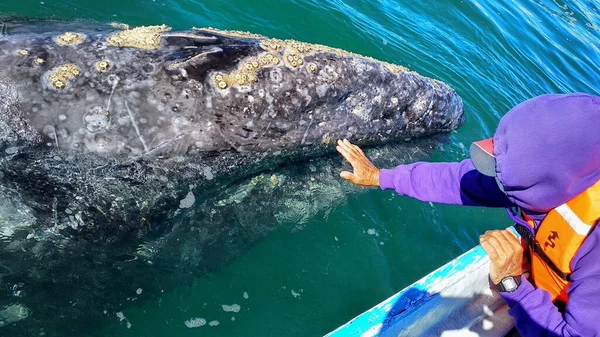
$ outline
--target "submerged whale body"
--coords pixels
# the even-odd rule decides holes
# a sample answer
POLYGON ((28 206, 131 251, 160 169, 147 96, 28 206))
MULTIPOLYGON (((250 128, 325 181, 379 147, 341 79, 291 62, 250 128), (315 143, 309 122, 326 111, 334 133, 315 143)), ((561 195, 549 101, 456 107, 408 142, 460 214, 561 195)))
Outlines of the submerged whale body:
MULTIPOLYGON (((317 159, 316 172, 298 163, 299 169, 277 167, 334 153, 336 139, 347 138, 360 145, 377 145, 452 131, 464 123, 463 103, 453 89, 441 82, 418 75, 402 67, 328 47, 288 40, 271 39, 250 33, 200 29, 176 32, 163 25, 126 29, 81 23, 28 21, 7 23, 0 41, 0 173, 2 208, 15 208, 15 218, 0 221, 0 285, 0 317, 9 309, 24 314, 50 312, 69 299, 78 299, 78 307, 69 310, 94 307, 99 298, 112 297, 102 290, 127 289, 127 278, 146 278, 154 261, 165 266, 183 264, 199 271, 219 267, 211 258, 225 263, 280 223, 292 223, 328 207, 296 207, 315 195, 283 192, 276 188, 301 189, 311 174, 318 174, 328 187, 339 183, 331 170, 331 159, 317 159), (241 230, 225 231, 238 209, 246 213, 253 208, 263 213, 261 226, 246 221, 241 230), (53 304, 40 289, 53 289, 63 300, 53 304), (219 254, 220 240, 229 244, 228 254, 219 254), (25 306, 14 308, 14 295, 18 293, 25 306), (47 279, 60 280, 69 286, 49 285, 47 279), (275 169, 266 176, 258 172, 275 169)), ((161 283, 159 273, 154 273, 145 289, 161 283)), ((320 205, 332 201, 320 194, 320 205)))
POLYGON ((3 131, 0 166, 4 182, 17 193, 31 195, 51 218, 47 219, 57 229, 88 231, 122 233, 146 228, 157 209, 178 204, 190 190, 214 186, 223 177, 236 178, 286 162, 334 152, 336 139, 348 138, 360 145, 372 145, 453 130, 463 123, 463 104, 455 91, 441 82, 423 77, 402 67, 378 61, 328 47, 286 40, 271 39, 248 33, 220 31, 209 29, 175 32, 164 26, 143 27, 125 30, 53 23, 13 23, 0 41, 0 82, 3 131), (115 226, 114 219, 129 224, 115 226))

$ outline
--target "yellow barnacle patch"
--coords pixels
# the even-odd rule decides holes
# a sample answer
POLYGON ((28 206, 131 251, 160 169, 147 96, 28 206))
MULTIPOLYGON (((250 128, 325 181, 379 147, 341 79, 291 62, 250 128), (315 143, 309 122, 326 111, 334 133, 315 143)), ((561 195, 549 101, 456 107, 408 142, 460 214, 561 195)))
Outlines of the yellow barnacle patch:
POLYGON ((55 88, 60 89, 64 88, 67 84, 70 79, 80 76, 80 72, 79 68, 75 65, 71 64, 65 64, 54 69, 51 73, 49 77, 50 84, 55 88))
POLYGON ((284 56, 284 59, 287 65, 295 68, 300 67, 304 62, 302 56, 299 55, 294 53, 289 53, 284 56))
POLYGON ((160 46, 161 38, 160 33, 169 31, 171 28, 165 25, 159 26, 150 26, 146 27, 144 26, 119 32, 112 35, 106 40, 110 45, 118 47, 130 47, 147 50, 152 50, 156 49, 160 46))
POLYGON ((66 32, 55 39, 56 43, 62 46, 74 46, 80 44, 85 38, 85 36, 81 34, 69 32, 66 32))
POLYGON ((265 54, 252 58, 248 59, 239 66, 238 69, 228 74, 218 74, 213 77, 213 84, 220 89, 225 89, 232 86, 245 86, 250 85, 258 81, 258 72, 261 68, 270 67, 279 64, 279 60, 275 54, 270 54, 265 54))
MULTIPOLYGON (((397 74, 409 71, 407 68, 393 64, 377 60, 372 58, 349 52, 344 50, 316 44, 312 44, 291 40, 268 39, 260 42, 261 49, 276 53, 284 52, 284 62, 289 66, 296 68, 302 66, 304 62, 304 57, 320 53, 334 54, 339 57, 351 57, 379 64, 383 66, 391 72, 397 74), (292 55, 292 58, 287 56, 292 55)), ((310 72, 312 70, 306 69, 310 72)))
POLYGON ((25 50, 19 50, 17 53, 18 56, 24 57, 29 55, 29 51, 25 50))
MULTIPOLYGON (((302 68, 308 60, 305 57, 317 54, 332 54, 340 58, 354 58, 372 63, 389 71, 394 74, 397 74, 409 71, 408 69, 400 66, 356 54, 339 49, 316 44, 312 44, 291 40, 268 39, 258 35, 242 32, 226 32, 210 28, 200 30, 218 35, 231 37, 260 39, 260 47, 268 53, 247 60, 240 65, 238 69, 228 74, 222 74, 220 79, 213 78, 214 85, 218 88, 223 89, 234 86, 239 86, 250 85, 258 80, 258 71, 264 67, 275 66, 279 65, 282 60, 286 66, 293 68, 302 68)), ((306 71, 311 74, 318 72, 318 67, 314 60, 306 65, 306 71)), ((335 79, 340 77, 339 73, 334 72, 331 77, 335 79)))
POLYGON ((45 64, 46 61, 44 59, 38 58, 35 61, 35 62, 37 65, 41 65, 45 64))
POLYGON ((307 43, 295 41, 293 40, 287 40, 286 43, 288 48, 290 48, 301 54, 307 54, 313 51, 313 45, 307 43))
POLYGON ((270 39, 261 42, 261 47, 265 50, 273 52, 278 52, 284 49, 285 47, 285 42, 281 40, 274 39, 270 39))
POLYGON ((95 64, 95 69, 99 72, 105 72, 109 70, 112 66, 112 64, 108 61, 100 61, 95 64))

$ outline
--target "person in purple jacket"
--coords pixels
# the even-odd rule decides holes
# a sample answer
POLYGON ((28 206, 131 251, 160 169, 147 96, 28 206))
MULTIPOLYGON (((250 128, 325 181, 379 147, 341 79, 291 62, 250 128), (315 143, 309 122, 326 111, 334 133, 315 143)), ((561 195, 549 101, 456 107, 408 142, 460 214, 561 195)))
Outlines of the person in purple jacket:
POLYGON ((600 336, 600 230, 595 230, 600 214, 600 97, 581 93, 564 95, 543 95, 524 102, 511 109, 501 120, 492 141, 474 143, 471 147, 471 158, 458 163, 429 163, 421 162, 399 166, 390 170, 376 168, 358 147, 346 140, 338 141, 337 151, 353 166, 353 172, 340 172, 342 178, 360 186, 379 186, 382 190, 393 189, 399 194, 425 201, 449 204, 507 208, 524 243, 508 230, 491 230, 480 236, 480 243, 490 257, 490 279, 510 307, 509 314, 514 318, 517 330, 524 336, 600 336), (530 270, 532 278, 527 277, 530 270))

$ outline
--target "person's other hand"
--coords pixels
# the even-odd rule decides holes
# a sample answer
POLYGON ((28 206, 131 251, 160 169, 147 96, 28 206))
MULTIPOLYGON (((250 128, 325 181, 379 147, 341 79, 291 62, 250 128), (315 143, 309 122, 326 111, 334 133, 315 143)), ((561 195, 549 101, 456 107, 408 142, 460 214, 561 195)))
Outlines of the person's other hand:
POLYGON ((526 272, 523 261, 523 248, 519 240, 509 229, 504 230, 494 230, 486 231, 480 238, 480 243, 490 258, 491 262, 490 269, 490 279, 493 284, 499 284, 504 277, 515 276, 521 276, 526 272))
POLYGON ((373 165, 373 163, 369 160, 358 146, 351 144, 347 139, 342 140, 338 140, 336 149, 351 165, 353 168, 353 172, 344 171, 340 173, 340 177, 353 183, 362 186, 379 186, 379 169, 373 165))

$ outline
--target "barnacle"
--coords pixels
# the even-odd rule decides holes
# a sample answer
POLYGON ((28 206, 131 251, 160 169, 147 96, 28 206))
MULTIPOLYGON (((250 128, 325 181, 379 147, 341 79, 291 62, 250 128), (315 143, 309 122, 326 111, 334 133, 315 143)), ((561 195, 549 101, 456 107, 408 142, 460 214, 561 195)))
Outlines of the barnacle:
POLYGON ((285 46, 285 42, 281 40, 275 39, 269 39, 261 42, 261 47, 266 50, 269 51, 274 52, 278 52, 282 50, 285 46))
POLYGON ((112 64, 108 61, 100 61, 95 64, 95 69, 99 72, 105 72, 109 70, 112 66, 112 64))
POLYGON ((290 53, 284 56, 284 60, 286 61, 286 64, 295 68, 299 67, 300 66, 304 63, 302 57, 297 54, 294 53, 290 53))
MULTIPOLYGON (((384 67, 393 74, 397 74, 408 71, 408 69, 397 65, 377 60, 339 49, 316 44, 312 44, 291 40, 268 39, 262 36, 245 32, 231 31, 223 31, 211 28, 204 28, 199 30, 218 35, 225 36, 243 38, 261 39, 260 43, 260 47, 269 53, 251 58, 240 64, 238 69, 228 74, 223 74, 218 80, 215 76, 213 83, 219 88, 224 89, 231 86, 242 85, 249 85, 257 81, 259 70, 264 67, 275 66, 279 65, 281 60, 289 67, 294 68, 301 68, 306 62, 305 57, 314 55, 320 53, 333 54, 339 57, 352 57, 379 64, 384 67)), ((318 69, 317 64, 311 62, 306 65, 306 69, 308 73, 315 73, 318 69)), ((331 78, 336 79, 340 76, 337 72, 333 72, 331 78)))
POLYGON ((160 33, 168 31, 172 28, 165 25, 159 26, 150 26, 146 27, 144 26, 119 32, 114 34, 107 39, 107 41, 110 45, 118 47, 130 47, 148 50, 152 50, 156 49, 160 46, 161 38, 160 33))
POLYGON ((368 57, 353 53, 340 49, 316 44, 312 44, 291 40, 268 39, 261 42, 260 47, 267 51, 274 52, 279 52, 283 51, 288 55, 296 55, 297 59, 292 56, 292 60, 288 56, 284 56, 284 60, 289 66, 298 67, 304 63, 304 57, 316 54, 317 53, 326 53, 333 54, 339 57, 353 57, 380 64, 387 68, 391 73, 398 74, 403 72, 410 71, 407 68, 393 64, 381 61, 368 57))
POLYGON ((65 87, 70 79, 74 78, 80 75, 80 70, 76 65, 70 64, 65 64, 54 69, 50 75, 49 78, 51 85, 58 89, 61 89, 65 87))
POLYGON ((262 68, 273 66, 279 64, 279 60, 276 55, 268 53, 270 54, 264 54, 247 60, 240 65, 238 69, 228 74, 219 74, 214 76, 213 79, 214 84, 220 89, 224 89, 230 86, 245 86, 254 83, 258 80, 258 71, 262 68))
POLYGON ((66 32, 55 39, 56 43, 62 46, 74 46, 80 44, 85 38, 85 36, 81 34, 69 32, 66 32))

